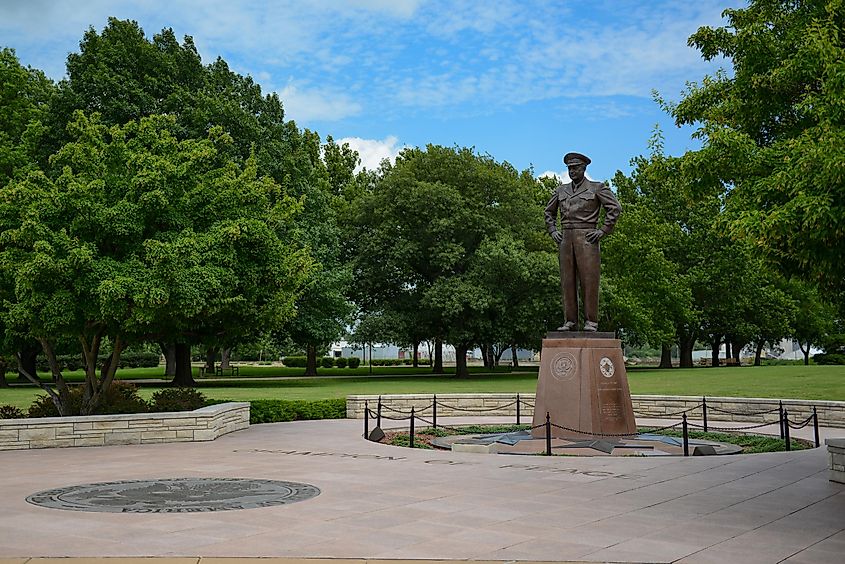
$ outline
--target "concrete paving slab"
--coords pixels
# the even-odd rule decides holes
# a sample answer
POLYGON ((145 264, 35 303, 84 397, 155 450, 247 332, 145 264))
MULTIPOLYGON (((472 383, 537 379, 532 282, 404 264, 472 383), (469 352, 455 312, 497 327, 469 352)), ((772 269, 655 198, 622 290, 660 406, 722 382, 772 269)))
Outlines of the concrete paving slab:
MULTIPOLYGON (((0 452, 0 564, 55 564, 28 557, 87 557, 95 560, 62 560, 60 564, 123 564, 122 558, 102 560, 102 556, 133 558, 128 564, 150 564, 149 556, 178 558, 174 564, 235 564, 231 557, 256 558, 244 564, 362 564, 409 559, 473 560, 669 562, 743 561, 840 562, 845 542, 845 486, 827 481, 825 449, 728 457, 594 458, 494 455, 400 449, 363 440, 359 421, 339 420, 260 425, 204 443, 94 447, 0 452), (38 491, 95 482, 184 477, 250 478, 301 482, 319 487, 318 497, 292 504, 244 510, 195 513, 92 513, 43 508, 26 503, 25 496, 38 491)), ((823 430, 823 437, 845 434, 842 430, 823 430)), ((467 423, 466 419, 454 418, 443 423, 467 423)))

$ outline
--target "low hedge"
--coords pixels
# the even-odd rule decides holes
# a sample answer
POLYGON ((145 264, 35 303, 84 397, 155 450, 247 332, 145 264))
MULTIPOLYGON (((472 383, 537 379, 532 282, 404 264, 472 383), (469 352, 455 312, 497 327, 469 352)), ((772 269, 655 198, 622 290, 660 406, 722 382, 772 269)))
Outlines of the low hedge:
POLYGON ((335 399, 311 401, 299 400, 257 400, 251 401, 250 418, 250 424, 282 422, 302 420, 339 419, 346 418, 346 400, 342 398, 335 399))
POLYGON ((845 365, 845 354, 839 353, 821 353, 813 356, 814 364, 823 365, 845 365))
MULTIPOLYGON (((146 352, 123 352, 120 357, 118 367, 120 368, 158 367, 160 360, 160 356, 158 353, 146 352)), ((57 355, 56 359, 62 371, 72 371, 84 369, 81 353, 80 355, 57 355)), ((50 370, 46 357, 39 355, 36 361, 36 367, 38 371, 45 372, 49 372, 50 370)), ((104 363, 109 356, 101 354, 98 358, 98 364, 104 363)))
MULTIPOLYGON (((342 357, 338 358, 330 357, 317 357, 317 365, 324 368, 331 368, 333 367, 342 368, 346 367, 355 368, 360 364, 360 360, 356 357, 342 357)), ((283 358, 283 364, 287 367, 294 368, 305 368, 307 364, 307 357, 303 356, 291 356, 283 358)))

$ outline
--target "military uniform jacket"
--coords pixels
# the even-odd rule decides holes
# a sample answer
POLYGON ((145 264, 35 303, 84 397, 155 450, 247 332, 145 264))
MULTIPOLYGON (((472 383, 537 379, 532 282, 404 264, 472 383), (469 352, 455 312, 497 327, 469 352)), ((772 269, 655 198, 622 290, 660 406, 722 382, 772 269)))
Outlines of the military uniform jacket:
POLYGON ((550 234, 558 230, 557 225, 558 212, 561 219, 561 228, 596 229, 602 207, 607 211, 601 230, 607 234, 611 233, 621 212, 621 206, 614 195, 606 184, 585 179, 577 188, 571 182, 559 185, 545 209, 545 221, 550 234))

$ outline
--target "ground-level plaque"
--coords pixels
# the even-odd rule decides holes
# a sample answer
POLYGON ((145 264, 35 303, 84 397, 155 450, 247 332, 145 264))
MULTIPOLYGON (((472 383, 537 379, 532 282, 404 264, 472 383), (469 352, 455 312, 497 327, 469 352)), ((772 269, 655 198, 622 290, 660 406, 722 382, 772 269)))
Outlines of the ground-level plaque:
MULTIPOLYGON (((534 415, 533 426, 544 424, 548 413, 552 424, 552 437, 598 437, 602 435, 627 434, 636 434, 636 426, 620 341, 611 333, 567 333, 555 332, 548 335, 543 341, 534 415)), ((532 431, 534 437, 545 436, 545 428, 541 427, 532 431)))

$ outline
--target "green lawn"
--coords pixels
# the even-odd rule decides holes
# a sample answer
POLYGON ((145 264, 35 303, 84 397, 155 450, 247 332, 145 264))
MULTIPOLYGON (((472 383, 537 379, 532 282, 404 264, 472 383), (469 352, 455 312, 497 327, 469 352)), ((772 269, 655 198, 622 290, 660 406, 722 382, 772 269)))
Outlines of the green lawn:
MULTIPOLYGON (((631 369, 628 373, 632 394, 667 395, 763 397, 787 399, 823 399, 845 401, 845 366, 812 366, 789 365, 783 366, 703 368, 665 370, 645 369, 631 369)), ((199 381, 200 390, 209 398, 241 400, 266 399, 317 399, 340 398, 353 394, 496 392, 511 393, 524 392, 533 393, 536 388, 536 373, 531 373, 475 374, 462 381, 453 377, 418 376, 335 378, 328 377, 279 380, 262 382, 230 381, 226 383, 199 381)), ((40 391, 32 387, 0 389, 0 404, 11 404, 25 409, 40 391)), ((120 372, 124 379, 149 378, 154 374, 161 378, 160 369, 130 369, 120 372)), ((250 367, 242 369, 243 375, 294 370, 301 374, 301 369, 287 369, 275 367, 250 367)), ((411 374, 408 368, 377 367, 374 371, 383 374, 411 374)), ((141 395, 148 398, 159 386, 143 386, 141 395)))

